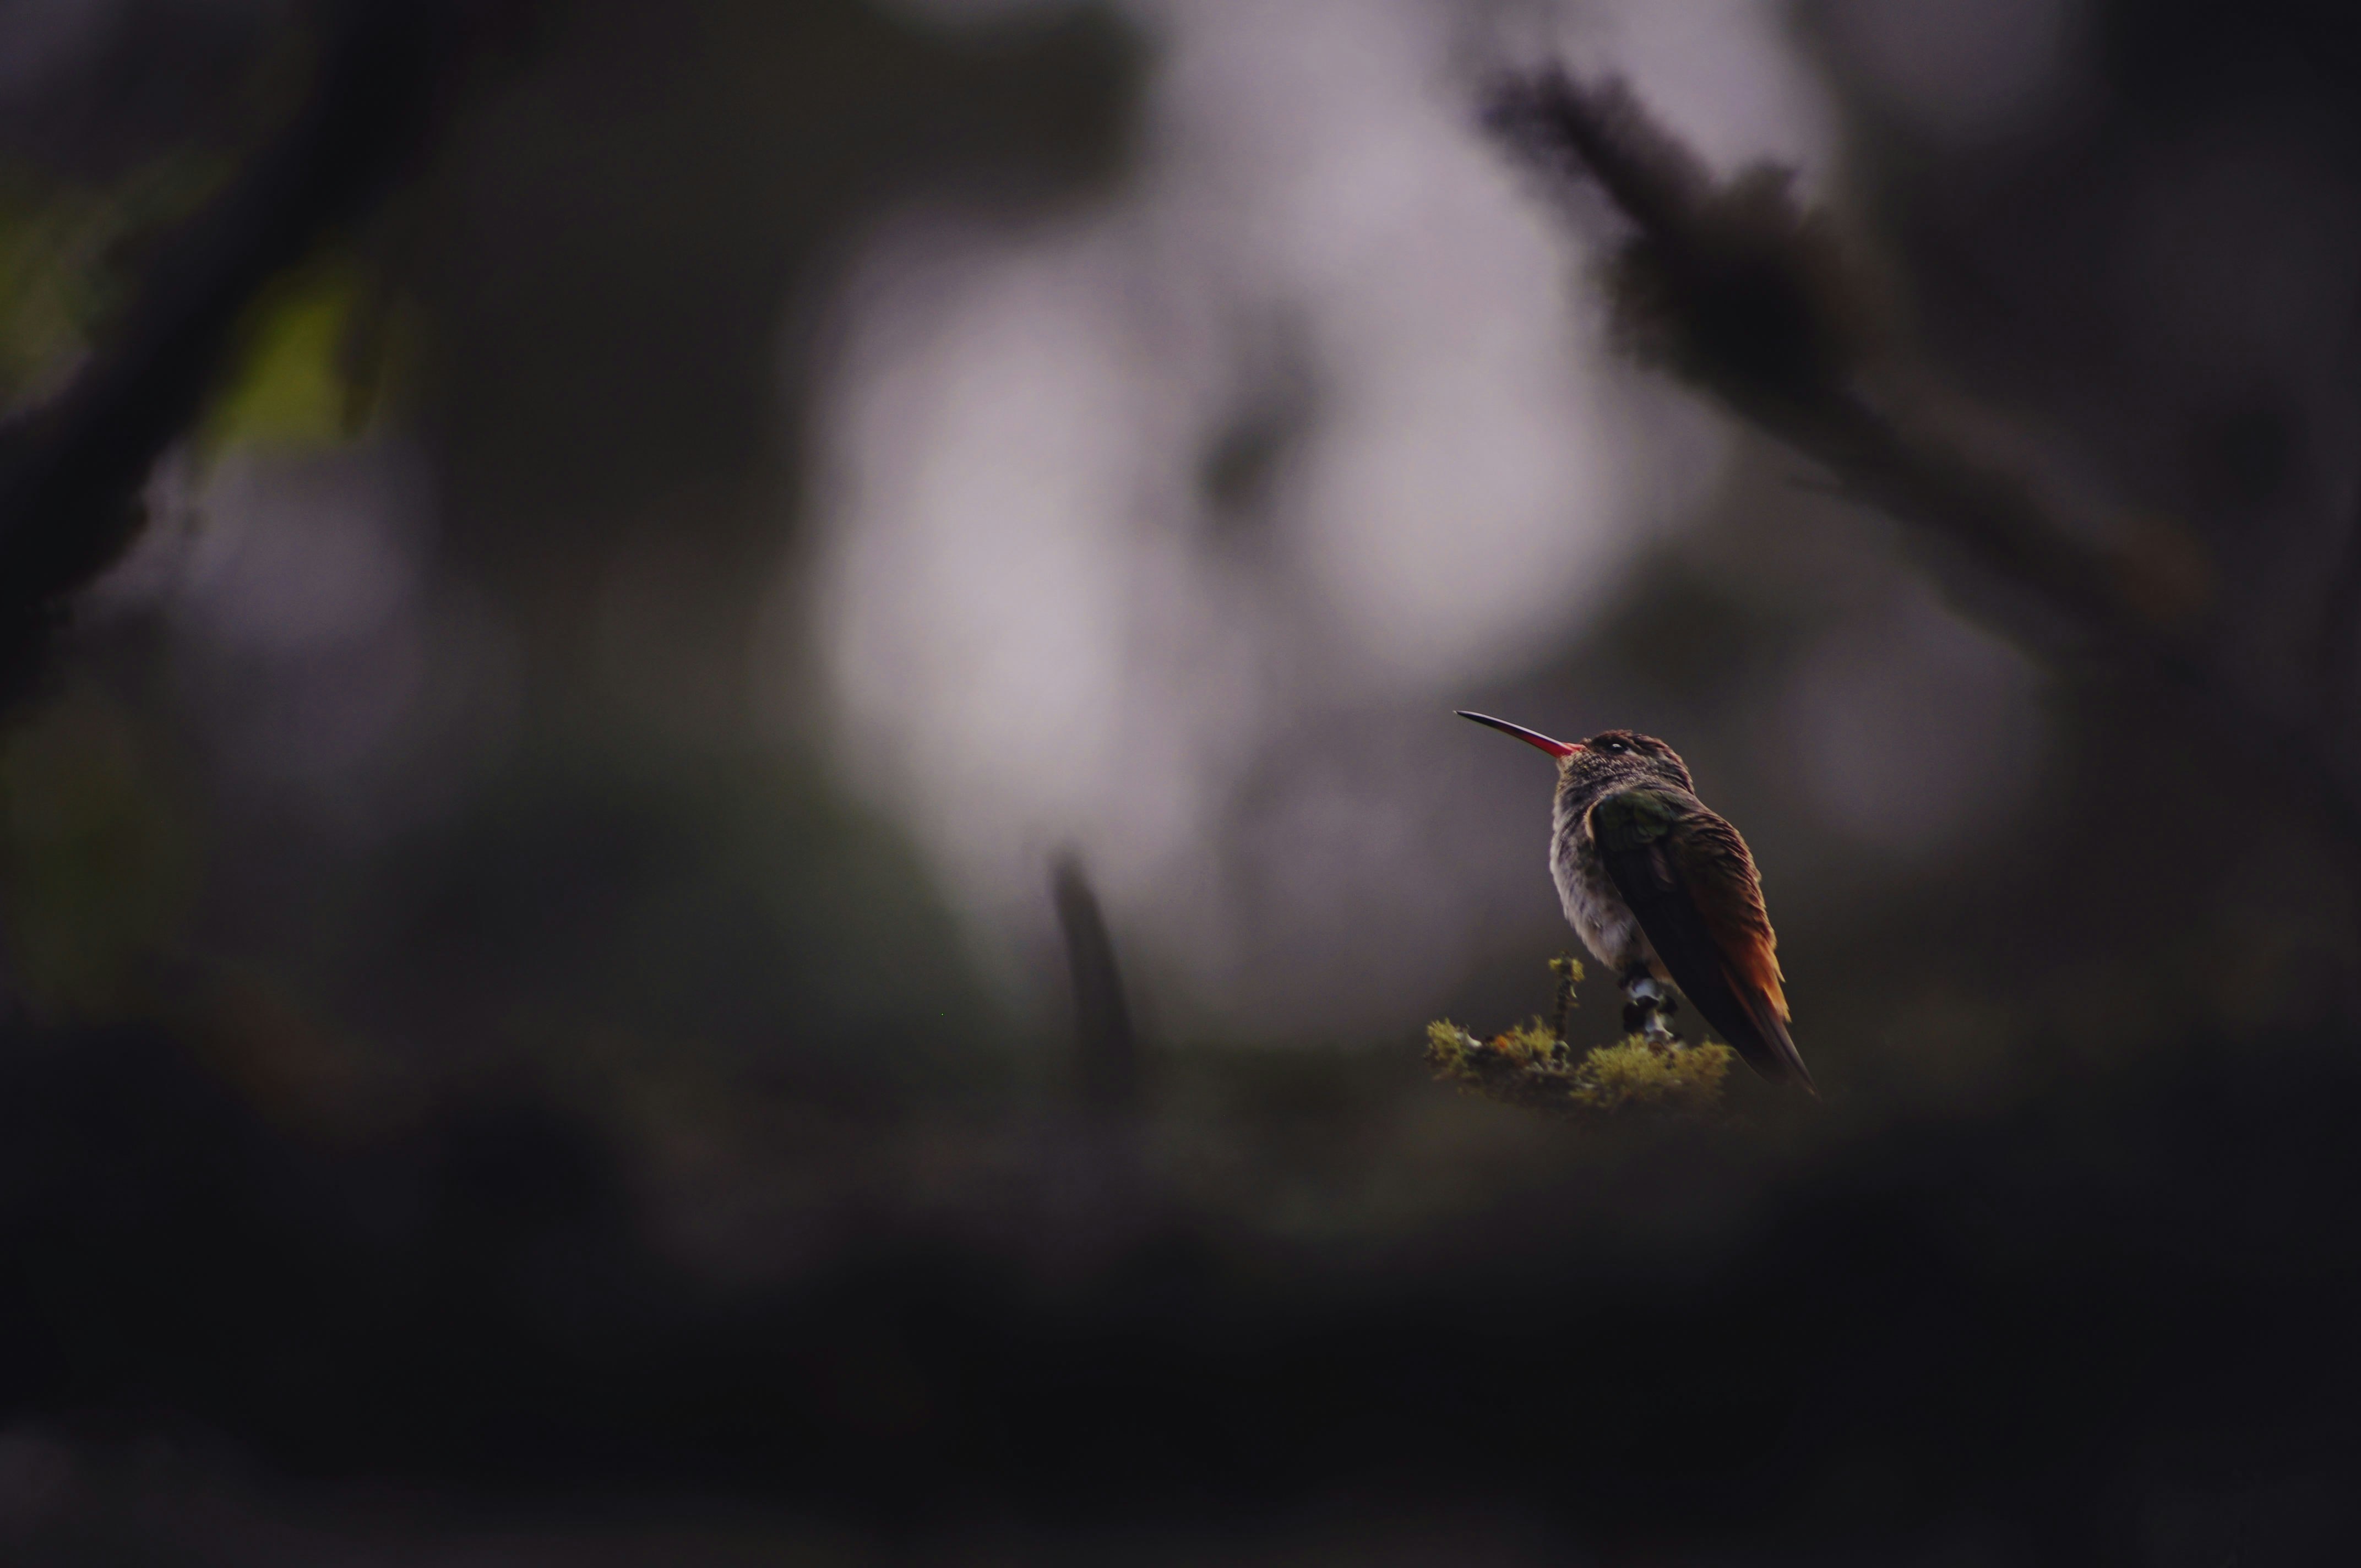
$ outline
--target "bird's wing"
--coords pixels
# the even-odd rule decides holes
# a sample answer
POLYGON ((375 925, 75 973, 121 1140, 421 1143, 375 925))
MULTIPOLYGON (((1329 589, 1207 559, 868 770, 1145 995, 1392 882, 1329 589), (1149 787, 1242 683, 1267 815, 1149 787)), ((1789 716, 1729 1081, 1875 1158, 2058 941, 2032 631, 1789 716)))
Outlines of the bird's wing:
POLYGON ((1590 810, 1590 828, 1605 869, 1675 981, 1705 1017, 1758 1071, 1773 1080, 1791 1080, 1817 1093, 1790 1036, 1781 971, 1752 855, 1735 828, 1686 795, 1646 787, 1609 795, 1590 810))

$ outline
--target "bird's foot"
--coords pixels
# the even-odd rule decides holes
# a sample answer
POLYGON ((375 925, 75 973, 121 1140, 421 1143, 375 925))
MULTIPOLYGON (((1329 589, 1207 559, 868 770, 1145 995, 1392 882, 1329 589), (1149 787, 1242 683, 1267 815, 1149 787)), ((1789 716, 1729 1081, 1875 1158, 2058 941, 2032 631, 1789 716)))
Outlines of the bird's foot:
POLYGON ((1623 1011, 1623 1026, 1627 1034, 1641 1036, 1651 1043, 1668 1046, 1679 1043, 1669 1021, 1679 1006, 1676 998, 1651 974, 1642 971, 1627 976, 1624 984, 1626 1002, 1623 1011))

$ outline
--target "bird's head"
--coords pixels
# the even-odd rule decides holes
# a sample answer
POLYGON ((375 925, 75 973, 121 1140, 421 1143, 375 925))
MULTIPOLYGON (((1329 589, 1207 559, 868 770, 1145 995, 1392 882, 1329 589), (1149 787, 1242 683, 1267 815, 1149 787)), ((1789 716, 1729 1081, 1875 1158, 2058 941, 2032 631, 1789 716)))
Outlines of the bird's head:
POLYGON ((1461 710, 1458 716, 1499 730, 1525 741, 1557 759, 1562 787, 1570 786, 1587 794, 1603 793, 1608 787, 1643 781, 1672 783, 1693 794, 1694 783, 1682 759, 1663 740, 1627 729, 1609 729, 1582 741, 1565 742, 1492 717, 1461 710))

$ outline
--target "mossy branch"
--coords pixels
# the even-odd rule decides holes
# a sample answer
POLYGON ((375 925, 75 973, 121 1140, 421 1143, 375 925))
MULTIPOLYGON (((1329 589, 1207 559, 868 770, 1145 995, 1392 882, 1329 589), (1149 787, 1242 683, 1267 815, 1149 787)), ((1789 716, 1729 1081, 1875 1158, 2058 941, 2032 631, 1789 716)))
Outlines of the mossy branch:
POLYGON ((1564 1114, 1593 1117, 1631 1113, 1698 1115, 1719 1111, 1734 1051, 1718 1043, 1689 1045, 1633 1036, 1587 1052, 1577 1060, 1563 1032, 1583 970, 1578 960, 1560 957, 1550 965, 1557 980, 1554 1028, 1538 1018, 1485 1040, 1446 1019, 1429 1025, 1425 1059, 1438 1080, 1507 1104, 1564 1114))

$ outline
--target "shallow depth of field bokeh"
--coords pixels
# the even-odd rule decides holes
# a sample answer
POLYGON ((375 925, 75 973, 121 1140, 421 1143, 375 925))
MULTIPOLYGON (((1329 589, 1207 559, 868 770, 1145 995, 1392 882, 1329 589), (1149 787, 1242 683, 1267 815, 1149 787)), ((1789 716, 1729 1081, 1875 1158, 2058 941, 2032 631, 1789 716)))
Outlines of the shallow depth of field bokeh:
MULTIPOLYGON (((1768 159, 1829 214, 1911 404, 2071 515, 2138 518, 2246 681, 2301 707, 2353 700, 2361 647, 2345 639, 2361 451, 2361 53, 2320 7, 2094 0, 553 0, 489 7, 412 164, 253 302, 225 382, 154 472, 142 536, 84 596, 0 733, 0 1539, 12 1561, 1609 1563, 2329 1562, 2361 1535, 2350 1323, 2361 979, 2349 859, 2256 733, 2060 662, 1929 565, 1924 541, 1618 343, 1601 280, 1618 214, 1540 189, 1480 125, 1486 82, 1547 59, 1616 75, 1722 178, 1768 159), (1573 737, 1622 725, 1667 738, 1755 850, 1819 1107, 1734 1074, 1730 1128, 1579 1128, 1451 1092, 1420 1065, 1429 1019, 1497 1028, 1545 1009, 1566 930, 1544 867, 1549 769, 1456 707, 1573 737), (1110 934, 1138 1038, 1111 1083, 1076 1013, 1052 876, 1079 865, 1110 934)), ((0 399, 35 410, 101 349, 168 235, 303 103, 318 12, 293 0, 0 2, 0 399)), ((1594 977, 1573 1033, 1613 1037, 1612 986, 1594 977)))

